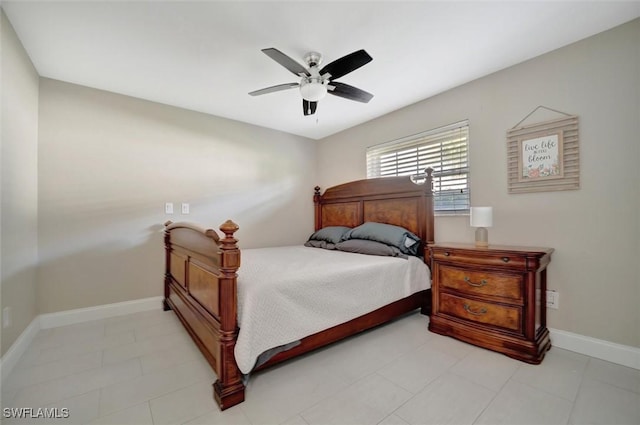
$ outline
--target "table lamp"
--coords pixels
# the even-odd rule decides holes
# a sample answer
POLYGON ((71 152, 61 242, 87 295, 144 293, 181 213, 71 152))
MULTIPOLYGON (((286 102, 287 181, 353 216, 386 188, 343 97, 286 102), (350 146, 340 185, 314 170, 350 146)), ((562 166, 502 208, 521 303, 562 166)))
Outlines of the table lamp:
POLYGON ((475 234, 475 243, 476 247, 488 247, 488 232, 487 227, 492 227, 492 207, 470 207, 470 225, 477 228, 475 234))

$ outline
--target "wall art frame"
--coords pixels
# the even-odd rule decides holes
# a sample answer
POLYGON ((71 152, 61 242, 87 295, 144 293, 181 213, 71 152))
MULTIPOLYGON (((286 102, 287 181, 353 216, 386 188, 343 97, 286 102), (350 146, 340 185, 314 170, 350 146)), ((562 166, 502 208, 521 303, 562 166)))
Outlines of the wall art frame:
POLYGON ((578 117, 540 106, 507 132, 507 149, 508 193, 516 193, 573 190, 580 188, 578 117), (523 126, 518 126, 539 108, 544 108, 566 116, 560 118, 523 126))

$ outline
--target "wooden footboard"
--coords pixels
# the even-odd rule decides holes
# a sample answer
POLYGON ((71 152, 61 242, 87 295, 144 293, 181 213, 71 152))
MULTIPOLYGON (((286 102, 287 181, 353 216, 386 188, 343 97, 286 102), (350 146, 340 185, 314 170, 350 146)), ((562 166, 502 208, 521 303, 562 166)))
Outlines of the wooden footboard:
POLYGON ((201 228, 189 223, 166 223, 165 239, 166 255, 165 290, 165 309, 173 309, 215 372, 218 378, 214 385, 214 397, 222 410, 244 401, 245 387, 242 382, 242 376, 235 362, 234 349, 238 334, 237 317, 237 298, 236 285, 237 271, 240 265, 240 254, 234 234, 239 227, 231 221, 227 221, 219 228, 225 236, 222 240, 214 230, 201 228))

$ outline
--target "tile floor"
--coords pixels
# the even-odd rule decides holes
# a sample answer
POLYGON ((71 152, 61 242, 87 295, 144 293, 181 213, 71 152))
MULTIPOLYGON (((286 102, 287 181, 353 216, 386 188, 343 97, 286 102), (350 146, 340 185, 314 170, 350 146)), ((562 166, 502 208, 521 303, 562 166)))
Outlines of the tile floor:
POLYGON ((541 365, 534 366, 427 331, 427 317, 415 313, 389 324, 252 376, 247 389, 245 402, 224 412, 219 411, 212 398, 213 373, 172 312, 153 311, 41 331, 2 387, 2 407, 56 407, 69 409, 68 419, 3 419, 2 424, 26 423, 97 424, 284 424, 289 425, 346 424, 640 424, 640 371, 628 368, 553 347, 541 365))

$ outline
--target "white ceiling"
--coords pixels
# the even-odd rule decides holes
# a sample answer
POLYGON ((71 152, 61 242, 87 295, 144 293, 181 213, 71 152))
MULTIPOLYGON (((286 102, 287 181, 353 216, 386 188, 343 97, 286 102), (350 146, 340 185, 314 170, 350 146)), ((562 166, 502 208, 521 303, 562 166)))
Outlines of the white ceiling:
POLYGON ((111 2, 101 1, 67 2, 47 1, 41 2, 4 0, 2 6, 40 75, 47 77, 207 113, 317 139, 333 134, 478 78, 603 31, 640 16, 640 1, 498 2, 390 1, 316 2, 204 2, 111 2), (323 53, 325 64, 358 49, 366 49, 374 61, 338 80, 373 93, 375 97, 366 105, 330 95, 320 101, 316 115, 303 117, 300 93, 295 89, 254 97, 247 95, 250 91, 278 84, 299 81, 295 76, 259 50, 274 47, 300 61, 305 53, 312 50, 323 53))

